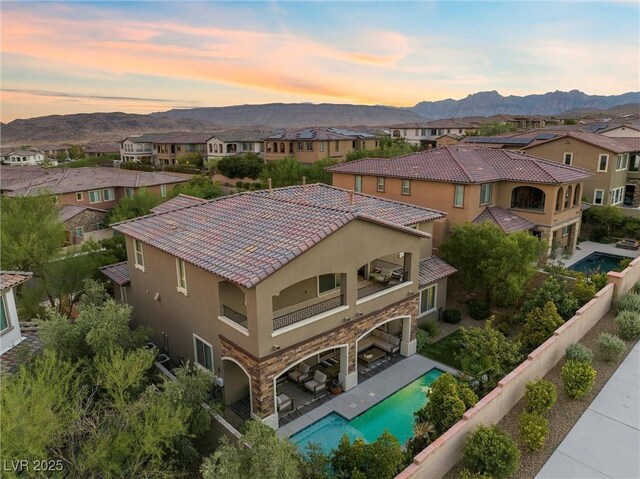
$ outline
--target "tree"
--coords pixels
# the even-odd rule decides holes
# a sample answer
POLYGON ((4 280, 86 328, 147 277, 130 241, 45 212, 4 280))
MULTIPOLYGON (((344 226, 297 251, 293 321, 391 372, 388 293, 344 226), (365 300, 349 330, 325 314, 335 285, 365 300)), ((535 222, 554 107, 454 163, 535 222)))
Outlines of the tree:
POLYGON ((61 163, 67 161, 68 157, 68 154, 63 151, 59 151, 56 156, 56 160, 61 163))
POLYGON ((277 479, 298 479, 300 475, 300 458, 296 446, 287 440, 277 437, 274 430, 258 421, 253 420, 246 423, 246 428, 242 441, 250 447, 246 448, 243 444, 232 444, 225 436, 216 452, 202 462, 201 471, 203 479, 242 479, 246 478, 277 479))
POLYGON ((147 188, 143 188, 136 191, 133 196, 121 198, 110 212, 108 223, 115 223, 131 219, 150 214, 152 209, 162 202, 161 198, 153 194, 147 188))
POLYGON ((478 391, 486 391, 492 389, 505 374, 513 369, 521 361, 520 343, 510 341, 500 332, 493 328, 493 319, 486 321, 484 328, 461 328, 463 338, 461 342, 462 347, 457 355, 461 362, 463 371, 470 376, 473 385, 477 385, 478 391))
POLYGON ((450 373, 445 373, 432 383, 428 395, 429 400, 426 405, 415 413, 416 421, 418 424, 428 422, 432 424, 435 430, 436 437, 441 435, 462 418, 465 411, 474 406, 477 401, 477 397, 469 388, 465 383, 459 383, 450 373))
POLYGON ((186 183, 182 183, 174 186, 168 196, 172 198, 181 194, 192 196, 205 199, 211 199, 221 196, 222 192, 219 182, 212 182, 211 178, 205 175, 194 175, 186 183))
POLYGON ((345 434, 342 438, 338 446, 331 454, 331 469, 334 476, 338 478, 370 478, 391 479, 399 473, 404 465, 405 457, 400 444, 395 437, 385 430, 375 442, 368 444, 358 437, 352 444, 345 434))
POLYGON ((85 155, 84 151, 82 147, 78 145, 71 145, 69 149, 69 157, 74 160, 80 159, 85 157, 85 155))
POLYGON ((202 167, 204 163, 203 157, 197 152, 192 152, 182 155, 179 159, 179 164, 186 165, 193 165, 198 167, 202 167))
POLYGON ((623 224, 625 220, 625 216, 621 209, 615 206, 609 205, 605 206, 601 206, 589 208, 587 216, 591 222, 596 224, 605 225, 607 229, 607 236, 610 236, 612 227, 619 226, 623 224))
POLYGON ((110 264, 127 260, 127 255, 125 237, 120 233, 116 232, 112 237, 99 241, 99 244, 102 249, 102 253, 104 258, 104 264, 110 264))
POLYGON ((303 175, 300 163, 292 157, 285 157, 285 158, 267 163, 260 176, 264 188, 267 186, 269 177, 271 180, 272 188, 300 184, 303 175))
POLYGON ((525 350, 532 351, 543 343, 553 335, 554 331, 565 322, 558 313, 554 303, 548 301, 543 309, 537 307, 527 313, 524 326, 520 333, 520 340, 525 350))
POLYGON ((495 224, 485 222, 481 224, 468 223, 454 226, 451 235, 441 243, 441 249, 444 259, 459 270, 457 274, 466 289, 473 290, 484 288, 488 300, 503 305, 515 304, 525 292, 536 271, 536 263, 542 251, 542 245, 537 238, 525 232, 506 234, 495 224))
POLYGON ((257 179, 260 175, 264 166, 264 161, 256 153, 248 152, 238 156, 224 157, 217 161, 216 165, 216 169, 221 173, 229 178, 247 178, 257 179))
POLYGON ((371 150, 355 150, 350 152, 345 155, 345 162, 352 161, 364 158, 389 158, 408 154, 419 151, 420 147, 416 145, 411 145, 406 139, 398 137, 394 138, 386 137, 381 137, 379 140, 379 147, 371 150))
POLYGON ((558 313, 565 321, 571 318, 578 308, 578 302, 571 292, 565 280, 559 276, 553 275, 547 278, 539 288, 533 290, 532 294, 525 299, 520 315, 524 318, 531 311, 535 308, 543 309, 547 303, 552 302, 555 306, 558 313))
POLYGON ((505 133, 513 132, 517 131, 518 127, 514 124, 503 122, 493 122, 483 126, 475 132, 470 135, 473 136, 488 136, 501 135, 505 133))

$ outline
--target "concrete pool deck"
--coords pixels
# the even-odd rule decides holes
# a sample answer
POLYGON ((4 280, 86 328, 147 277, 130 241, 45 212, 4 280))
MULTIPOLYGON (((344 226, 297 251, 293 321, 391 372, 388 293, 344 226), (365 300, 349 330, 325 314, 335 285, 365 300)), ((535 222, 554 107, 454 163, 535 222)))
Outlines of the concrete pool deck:
POLYGON ((289 437, 326 416, 334 412, 349 420, 361 414, 428 372, 435 368, 454 374, 459 373, 455 369, 417 354, 416 353, 379 373, 373 377, 362 382, 352 389, 339 395, 278 429, 277 433, 279 437, 289 437))
POLYGON ((588 241, 583 242, 578 244, 576 250, 572 256, 565 260, 558 260, 558 262, 563 264, 565 267, 569 267, 593 253, 601 253, 631 258, 635 258, 640 256, 640 250, 630 250, 616 247, 614 243, 606 244, 588 241))
POLYGON ((535 478, 541 479, 630 478, 640 478, 640 341, 634 347, 543 467, 535 478))

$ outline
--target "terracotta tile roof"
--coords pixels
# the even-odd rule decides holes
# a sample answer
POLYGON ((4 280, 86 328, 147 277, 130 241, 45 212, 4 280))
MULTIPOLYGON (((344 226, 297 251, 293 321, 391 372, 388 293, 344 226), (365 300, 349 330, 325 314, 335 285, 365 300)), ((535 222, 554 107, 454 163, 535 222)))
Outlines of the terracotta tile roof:
POLYGON ((151 209, 151 212, 155 214, 162 213, 200 204, 207 202, 207 200, 183 194, 179 194, 179 195, 151 209))
POLYGON ((358 138, 369 138, 374 140, 375 136, 368 133, 360 132, 356 132, 344 129, 332 128, 321 128, 316 127, 290 130, 277 130, 265 137, 265 140, 307 141, 326 140, 350 140, 358 138))
POLYGON ((121 286, 127 286, 130 282, 130 278, 127 261, 122 262, 104 266, 99 268, 102 273, 117 284, 121 286))
POLYGON ((16 166, 0 165, 0 187, 3 191, 11 186, 11 185, 28 180, 33 180, 36 178, 46 174, 50 170, 39 166, 16 166))
POLYGON ((353 193, 353 205, 350 201, 351 191, 319 183, 302 186, 295 186, 273 189, 271 193, 266 190, 259 191, 254 193, 289 199, 294 199, 301 202, 322 207, 346 209, 355 213, 359 212, 393 223, 408 226, 445 217, 446 213, 431 209, 360 193, 353 193))
POLYGON ((212 138, 216 138, 224 142, 254 142, 261 141, 271 133, 270 131, 251 129, 250 130, 244 129, 238 130, 228 130, 216 132, 212 134, 212 138))
POLYGON ((64 222, 72 218, 86 210, 91 210, 107 214, 108 212, 107 210, 86 206, 68 205, 64 205, 59 209, 58 213, 58 217, 60 221, 64 222))
POLYGON ((214 133, 199 132, 195 133, 181 132, 175 132, 173 133, 167 133, 156 136, 152 142, 158 144, 203 144, 213 137, 214 133))
POLYGON ((472 222, 478 224, 488 221, 496 224, 506 233, 510 233, 520 231, 525 231, 533 229, 536 225, 536 224, 510 211, 498 206, 492 206, 487 208, 475 218, 472 222))
POLYGON ((640 151, 640 137, 610 137, 619 143, 623 144, 632 150, 629 151, 637 152, 640 151))
MULTIPOLYGON (((569 137, 618 154, 632 151, 632 148, 620 142, 613 138, 598 134, 586 132, 569 131, 567 132, 563 132, 554 138, 538 142, 537 144, 546 143, 563 139, 569 137)), ((526 149, 536 145, 530 144, 522 148, 526 149)))
POLYGON ((33 273, 29 272, 13 271, 0 271, 0 291, 14 287, 27 281, 32 277, 33 273))
POLYGON ((94 167, 82 167, 80 168, 51 168, 34 178, 12 183, 2 189, 8 191, 8 196, 33 196, 47 192, 53 194, 60 194, 114 187, 130 187, 135 188, 165 184, 187 182, 190 177, 174 173, 142 172, 121 169, 94 167))
POLYGON ((132 136, 124 138, 120 143, 124 142, 124 141, 128 140, 134 143, 153 143, 167 135, 167 133, 148 133, 136 136, 132 136))
POLYGON ((84 153, 95 153, 97 154, 102 153, 114 153, 120 151, 120 145, 117 143, 98 143, 94 144, 89 144, 84 146, 84 153))
POLYGON ((594 175, 587 170, 562 164, 509 150, 489 148, 478 148, 471 145, 458 144, 453 146, 434 149, 388 159, 370 158, 344 163, 326 169, 331 172, 384 177, 397 177, 409 179, 467 184, 500 181, 510 181, 549 184, 558 184, 583 180, 594 175))
POLYGON ((22 338, 21 342, 4 353, 0 357, 0 368, 1 376, 4 377, 8 374, 12 374, 16 372, 23 361, 33 355, 38 353, 42 350, 43 346, 38 336, 38 327, 36 323, 28 322, 20 322, 20 327, 22 338))
POLYGON ((159 214, 151 215, 112 225, 113 229, 130 236, 246 288, 251 288, 277 270, 350 222, 359 219, 376 223, 422 237, 429 236, 425 233, 361 213, 337 207, 323 207, 277 195, 249 193, 243 193, 213 200, 203 204, 159 214))
POLYGON ((456 269, 441 259, 435 256, 431 256, 431 257, 421 260, 419 266, 419 286, 421 288, 453 274, 457 271, 456 269))

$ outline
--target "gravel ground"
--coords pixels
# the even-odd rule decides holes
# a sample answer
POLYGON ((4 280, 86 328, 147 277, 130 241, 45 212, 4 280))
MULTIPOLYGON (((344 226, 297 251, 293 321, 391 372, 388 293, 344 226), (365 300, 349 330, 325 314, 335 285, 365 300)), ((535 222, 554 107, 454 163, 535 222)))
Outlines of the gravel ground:
MULTIPOLYGON (((597 339, 601 332, 618 333, 614 320, 615 315, 611 310, 584 336, 580 342, 591 349, 595 354, 593 366, 597 371, 597 377, 592 391, 585 397, 579 400, 570 399, 562 388, 562 383, 560 374, 564 359, 548 372, 545 378, 556 385, 558 392, 558 399, 556 404, 547 415, 550 430, 545 447, 540 451, 532 453, 522 450, 519 470, 511 477, 515 479, 533 479, 549 458, 616 370, 634 345, 636 341, 626 341, 627 350, 618 361, 607 363, 599 358, 597 344, 597 339)), ((499 427, 509 433, 514 439, 518 440, 518 419, 524 408, 524 401, 520 400, 515 406, 499 423, 499 427)), ((445 479, 457 479, 463 466, 459 463, 445 475, 445 479)))

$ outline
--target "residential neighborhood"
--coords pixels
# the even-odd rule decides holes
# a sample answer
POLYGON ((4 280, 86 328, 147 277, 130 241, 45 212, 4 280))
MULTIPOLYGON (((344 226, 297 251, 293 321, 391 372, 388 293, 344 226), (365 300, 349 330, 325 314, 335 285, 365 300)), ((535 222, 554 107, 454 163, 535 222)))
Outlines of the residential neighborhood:
POLYGON ((0 478, 296 479, 640 479, 640 76, 640 5, 632 2, 558 2, 551 6, 528 2, 197 2, 4 2, 0 3, 2 86, 0 138, 0 478))

